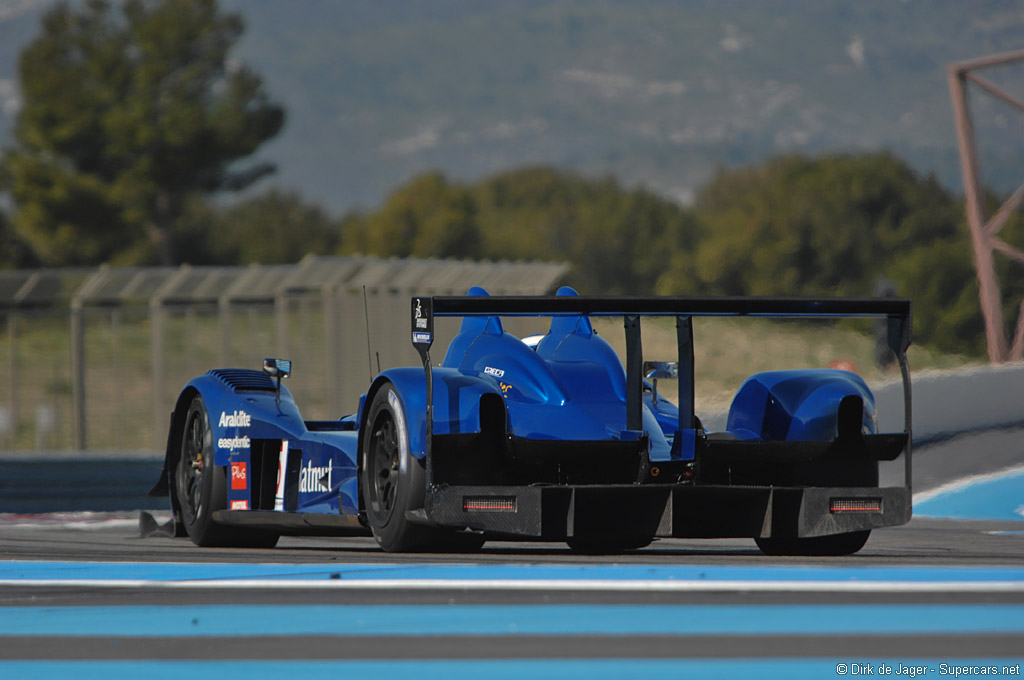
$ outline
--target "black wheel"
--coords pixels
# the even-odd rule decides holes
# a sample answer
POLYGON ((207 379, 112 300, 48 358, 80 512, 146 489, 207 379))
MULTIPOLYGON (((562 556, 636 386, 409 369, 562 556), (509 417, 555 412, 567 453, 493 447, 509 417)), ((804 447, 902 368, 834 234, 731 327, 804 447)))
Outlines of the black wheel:
POLYGON ((575 537, 567 539, 567 544, 572 551, 583 554, 619 554, 631 550, 641 549, 649 545, 654 539, 650 536, 630 536, 593 537, 575 537))
MULTIPOLYGON (((756 544, 763 553, 774 556, 840 556, 854 554, 863 548, 870 536, 871 530, 861 530, 851 532, 804 538, 793 536, 775 536, 767 538, 755 538, 756 544)), ((790 485, 857 487, 877 487, 879 479, 878 462, 854 455, 831 461, 821 459, 817 466, 798 474, 794 472, 785 481, 790 485)), ((858 422, 863 408, 857 399, 856 417, 858 422)), ((795 524, 790 531, 796 533, 795 524)))
POLYGON ((279 538, 275 534, 242 530, 217 524, 212 517, 213 512, 227 508, 227 468, 214 465, 213 438, 208 416, 202 397, 198 395, 193 398, 186 415, 181 440, 181 450, 172 475, 179 508, 179 517, 186 533, 194 544, 205 547, 222 546, 273 547, 279 538))
POLYGON ((755 542, 761 551, 768 555, 777 556, 837 556, 848 555, 858 552, 866 543, 870 535, 870 530, 859 531, 832 535, 805 538, 785 537, 755 538, 755 542))
POLYGON ((431 544, 429 548, 430 552, 447 552, 456 553, 475 552, 481 549, 486 540, 483 535, 465 532, 455 533, 447 533, 437 537, 431 544))
POLYGON ((411 552, 428 550, 439 534, 430 527, 410 522, 405 513, 423 508, 426 489, 426 475, 423 463, 410 454, 404 412, 397 394, 391 384, 385 384, 375 395, 367 411, 367 429, 363 435, 361 483, 368 523, 379 546, 387 552, 411 552))

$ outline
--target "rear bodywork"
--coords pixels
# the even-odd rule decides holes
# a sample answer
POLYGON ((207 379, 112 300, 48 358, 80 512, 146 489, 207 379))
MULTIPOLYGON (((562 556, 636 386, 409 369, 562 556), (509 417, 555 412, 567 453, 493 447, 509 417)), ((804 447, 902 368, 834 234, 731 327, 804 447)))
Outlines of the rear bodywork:
POLYGON ((424 518, 433 523, 510 537, 552 540, 638 533, 662 537, 816 537, 903 524, 911 517, 910 385, 905 353, 911 336, 908 300, 697 299, 693 298, 585 298, 569 294, 548 298, 420 298, 413 301, 413 338, 423 360, 424 383, 432 385, 433 403, 418 400, 411 412, 424 415, 423 421, 409 423, 415 455, 427 455, 428 489, 424 518), (878 317, 886 319, 889 346, 897 356, 905 384, 905 432, 876 433, 873 395, 859 376, 842 370, 795 370, 756 374, 743 383, 731 405, 726 432, 707 432, 694 413, 693 316, 878 317), (655 398, 643 374, 641 316, 671 316, 677 321, 679 391, 675 406, 655 398), (551 330, 532 350, 501 330, 500 316, 553 315, 551 330), (431 316, 467 317, 440 368, 431 367, 431 316), (627 349, 624 369, 609 345, 592 331, 590 316, 622 316, 627 349), (895 458, 905 456, 905 484, 894 487, 878 487, 878 462, 895 458))

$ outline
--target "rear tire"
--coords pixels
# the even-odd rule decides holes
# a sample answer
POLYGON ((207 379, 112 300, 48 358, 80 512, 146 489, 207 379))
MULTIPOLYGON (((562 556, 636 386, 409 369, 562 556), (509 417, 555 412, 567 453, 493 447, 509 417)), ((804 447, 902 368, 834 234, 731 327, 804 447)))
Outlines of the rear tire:
POLYGON ((840 556, 853 554, 859 551, 866 543, 870 535, 871 530, 864 530, 855 532, 806 538, 784 537, 755 538, 756 544, 763 553, 774 556, 840 556))
POLYGON ((479 551, 487 540, 483 535, 465 532, 450 532, 440 529, 428 548, 429 552, 440 553, 444 552, 451 553, 466 553, 479 551))
MULTIPOLYGON (((803 538, 793 535, 776 536, 765 538, 755 538, 756 544, 763 553, 773 556, 841 556, 854 554, 863 548, 870 536, 871 529, 803 538)), ((830 466, 824 466, 825 461, 812 471, 802 471, 800 476, 795 475, 784 480, 791 486, 877 487, 879 480, 879 462, 862 457, 848 457, 830 466)), ((858 421, 863 408, 859 399, 855 403, 857 407, 854 411, 858 421)), ((795 534, 797 530, 795 521, 787 533, 795 534)), ((857 433, 847 434, 847 440, 855 438, 857 433)), ((848 416, 845 421, 850 422, 852 418, 848 416)), ((854 403, 843 400, 845 404, 854 403)))
POLYGON ((588 537, 583 538, 579 537, 570 538, 566 541, 570 549, 575 553, 596 555, 603 554, 620 554, 627 551, 641 549, 648 546, 653 541, 653 537, 645 536, 622 536, 620 537, 602 537, 598 538, 588 537))
POLYGON ((180 452, 171 474, 179 511, 178 515, 185 532, 195 545, 203 547, 239 547, 270 548, 277 544, 277 534, 228 527, 214 522, 212 514, 227 507, 227 467, 214 465, 213 435, 204 401, 201 395, 196 395, 188 407, 182 432, 180 452))

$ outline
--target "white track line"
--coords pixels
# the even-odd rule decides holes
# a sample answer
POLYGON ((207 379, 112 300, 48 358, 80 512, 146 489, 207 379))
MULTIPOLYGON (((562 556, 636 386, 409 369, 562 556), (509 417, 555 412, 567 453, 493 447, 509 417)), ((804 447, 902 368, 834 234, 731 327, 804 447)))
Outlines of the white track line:
POLYGON ((337 579, 291 580, 263 579, 165 581, 130 579, 13 579, 0 581, 0 586, 79 588, 220 589, 321 590, 394 590, 535 591, 614 592, 743 592, 916 593, 1011 593, 1024 592, 1024 581, 827 581, 675 580, 670 581, 557 579, 514 580, 433 579, 337 579))
POLYGON ((978 483, 989 481, 1024 473, 1024 465, 1016 465, 994 472, 968 476, 913 495, 913 503, 917 504, 941 495, 953 493, 978 483))

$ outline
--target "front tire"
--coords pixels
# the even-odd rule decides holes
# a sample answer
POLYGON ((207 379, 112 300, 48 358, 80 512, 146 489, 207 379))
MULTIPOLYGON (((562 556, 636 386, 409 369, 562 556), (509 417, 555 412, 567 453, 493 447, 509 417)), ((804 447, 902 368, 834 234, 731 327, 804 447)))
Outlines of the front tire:
POLYGON ((271 548, 277 543, 278 536, 272 533, 258 532, 223 526, 213 520, 213 512, 227 508, 227 473, 225 467, 214 465, 213 437, 208 415, 202 396, 196 394, 189 406, 182 431, 180 453, 172 473, 181 524, 191 541, 201 547, 229 546, 271 548))

